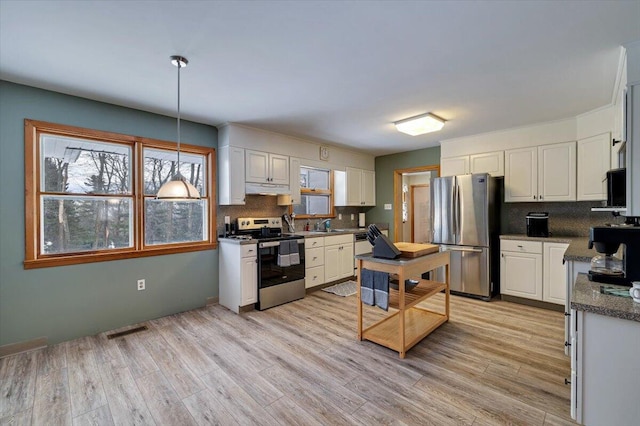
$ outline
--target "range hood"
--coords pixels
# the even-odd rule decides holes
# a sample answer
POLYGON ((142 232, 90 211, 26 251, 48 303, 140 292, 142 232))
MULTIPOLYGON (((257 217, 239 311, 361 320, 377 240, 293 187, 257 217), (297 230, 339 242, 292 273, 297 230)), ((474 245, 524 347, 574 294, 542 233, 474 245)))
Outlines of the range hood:
POLYGON ((273 195, 290 195, 291 193, 289 185, 269 184, 247 183, 245 187, 245 194, 273 195))

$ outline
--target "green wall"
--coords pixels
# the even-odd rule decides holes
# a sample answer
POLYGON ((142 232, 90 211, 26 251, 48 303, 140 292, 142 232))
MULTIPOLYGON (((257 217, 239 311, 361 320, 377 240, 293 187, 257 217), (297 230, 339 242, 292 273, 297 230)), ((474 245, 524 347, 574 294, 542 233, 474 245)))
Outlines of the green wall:
MULTIPOLYGON (((218 254, 216 250, 29 270, 23 269, 24 251, 24 122, 26 118, 170 141, 176 139, 175 118, 158 115, 7 82, 0 80, 0 346, 43 337, 51 344, 206 305, 206 297, 218 297, 218 254), (136 279, 146 279, 146 291, 136 291, 136 279)), ((186 143, 217 148, 217 131, 215 127, 183 121, 182 138, 186 143)))
POLYGON ((440 162, 440 146, 429 148, 377 157, 375 159, 376 183, 376 206, 367 212, 367 222, 389 223, 389 237, 393 241, 395 236, 393 230, 394 210, 402 207, 393 205, 394 201, 393 184, 394 170, 433 165, 438 165, 440 162), (384 210, 384 204, 392 204, 392 210, 384 210))

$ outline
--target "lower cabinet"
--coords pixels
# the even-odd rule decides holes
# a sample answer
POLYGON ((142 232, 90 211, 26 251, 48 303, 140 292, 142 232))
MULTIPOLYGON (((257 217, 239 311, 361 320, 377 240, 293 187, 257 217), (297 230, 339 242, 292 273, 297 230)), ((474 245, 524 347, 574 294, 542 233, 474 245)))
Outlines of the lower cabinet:
POLYGON ((237 313, 238 313, 241 307, 252 305, 257 302, 257 244, 239 244, 236 242, 227 242, 220 239, 219 262, 219 300, 220 304, 237 313))
POLYGON ((550 243, 535 241, 513 240, 501 240, 501 293, 508 295, 543 301, 556 304, 564 305, 566 298, 566 267, 563 261, 563 256, 569 244, 565 243, 550 243))
POLYGON ((324 237, 305 238, 305 288, 311 288, 325 283, 325 266, 324 237))
POLYGON ((590 269, 590 262, 576 261, 570 261, 572 260, 566 262, 566 288, 565 293, 566 297, 565 304, 565 354, 569 355, 570 342, 571 336, 571 321, 572 311, 570 306, 571 302, 571 295, 573 287, 579 273, 587 274, 590 269))
POLYGON ((345 234, 343 235, 325 237, 324 257, 325 261, 325 282, 329 282, 348 277, 352 277, 354 272, 353 266, 354 258, 354 251, 353 234, 345 234))

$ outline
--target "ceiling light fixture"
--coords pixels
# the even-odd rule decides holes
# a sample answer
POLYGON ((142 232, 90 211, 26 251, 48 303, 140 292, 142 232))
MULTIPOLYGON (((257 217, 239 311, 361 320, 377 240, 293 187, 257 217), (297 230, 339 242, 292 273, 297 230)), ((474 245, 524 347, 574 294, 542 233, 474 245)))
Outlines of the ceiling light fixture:
POLYGON ((201 198, 197 189, 180 174, 180 144, 181 140, 180 127, 180 69, 187 66, 188 60, 181 56, 175 55, 171 57, 171 63, 178 68, 177 103, 177 170, 170 181, 166 182, 157 192, 156 199, 168 201, 183 201, 198 200, 201 198))
POLYGON ((398 131, 414 136, 441 130, 444 125, 445 120, 430 113, 426 113, 418 116, 412 117, 395 122, 394 123, 398 131))

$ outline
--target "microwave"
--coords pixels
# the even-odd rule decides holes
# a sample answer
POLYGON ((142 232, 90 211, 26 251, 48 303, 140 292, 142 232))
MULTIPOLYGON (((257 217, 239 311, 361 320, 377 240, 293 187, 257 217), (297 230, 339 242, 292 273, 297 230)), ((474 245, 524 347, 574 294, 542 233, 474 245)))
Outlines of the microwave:
POLYGON ((607 207, 626 207, 626 168, 610 169, 606 174, 607 200, 607 207))

